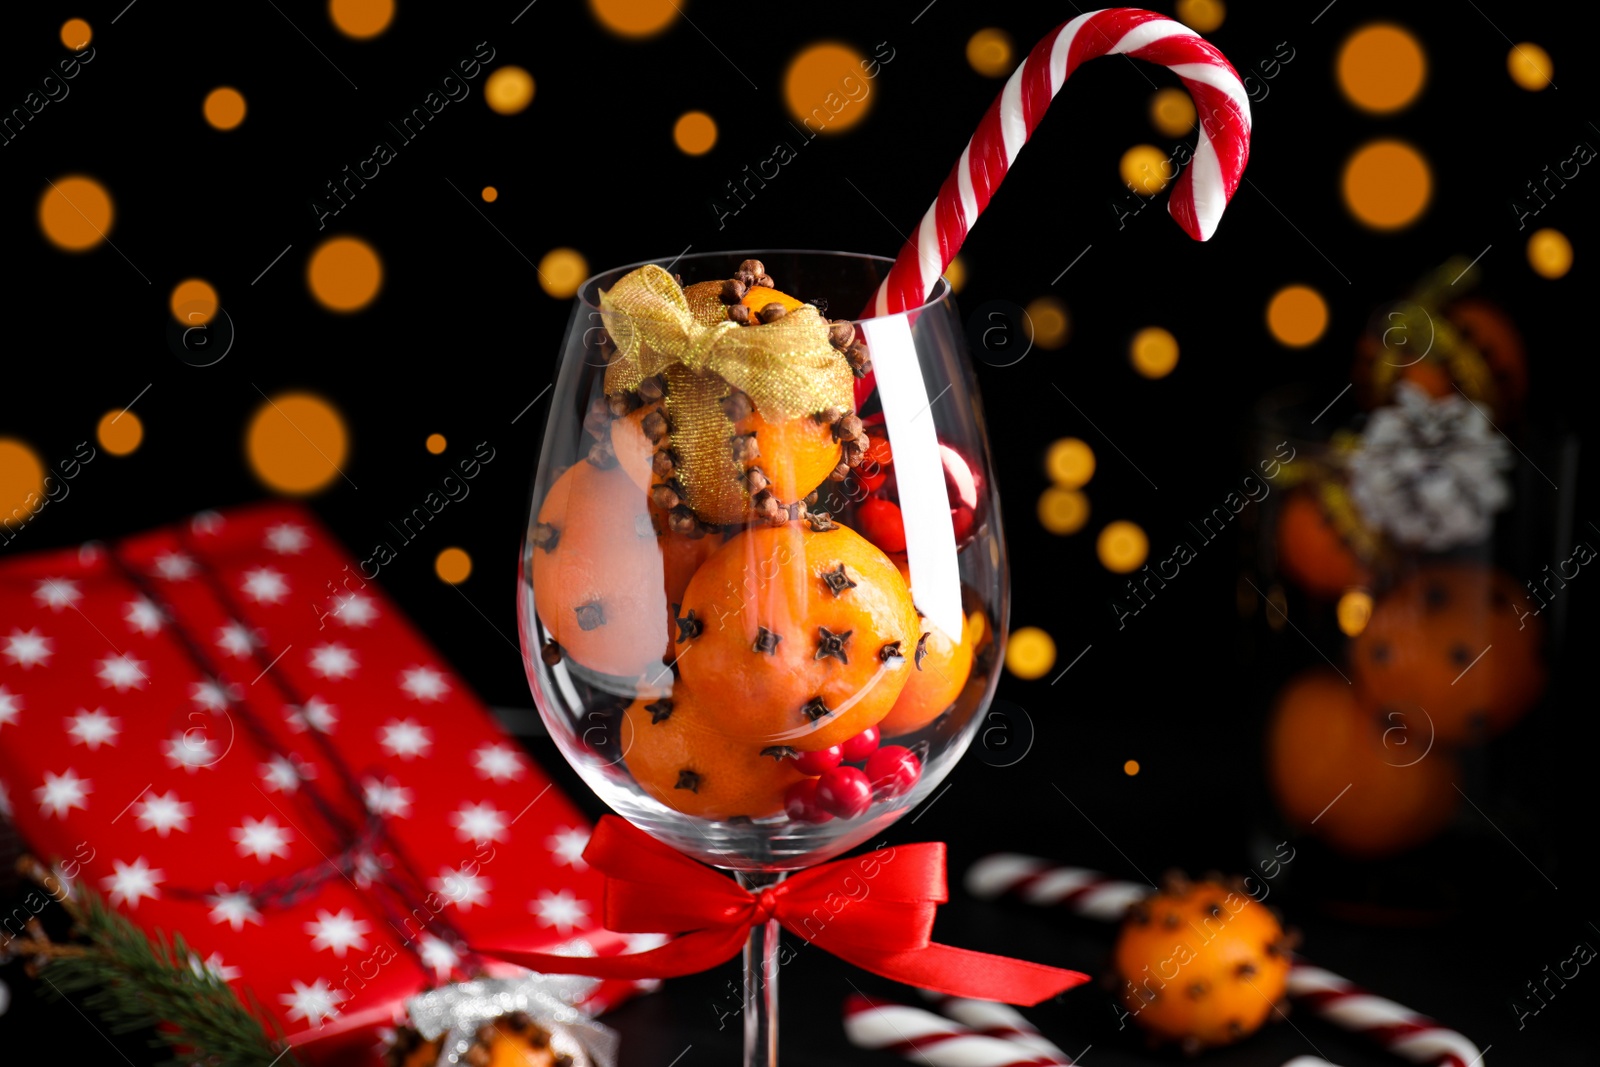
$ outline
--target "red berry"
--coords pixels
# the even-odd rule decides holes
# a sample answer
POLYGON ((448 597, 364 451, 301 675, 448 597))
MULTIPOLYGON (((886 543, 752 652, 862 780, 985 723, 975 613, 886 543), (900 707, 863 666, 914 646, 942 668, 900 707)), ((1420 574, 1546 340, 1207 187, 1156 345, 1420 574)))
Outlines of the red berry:
POLYGON ((825 749, 800 753, 795 759, 793 766, 803 774, 811 776, 819 776, 839 765, 845 758, 841 746, 836 745, 825 749))
POLYGON ((840 766, 831 770, 816 781, 815 797, 817 805, 824 811, 842 818, 852 818, 865 812, 871 804, 872 792, 867 775, 859 769, 848 766, 840 766))
POLYGON ((869 432, 869 441, 864 461, 856 470, 856 475, 869 492, 876 492, 889 478, 889 468, 892 463, 892 451, 888 440, 881 431, 869 432))
MULTIPOLYGON (((857 763, 865 760, 878 750, 880 742, 880 733, 876 727, 869 727, 845 741, 841 746, 843 762, 857 763)), ((821 773, 807 771, 803 773, 821 773)))
POLYGON ((906 541, 900 509, 895 503, 879 498, 869 498, 857 507, 857 520, 860 533, 888 554, 905 551, 906 541))
POLYGON ((872 788, 882 791, 886 797, 897 796, 909 791, 919 778, 921 771, 920 759, 910 750, 902 746, 890 745, 878 749, 867 762, 865 773, 872 788))
POLYGON ((785 792, 785 810, 791 819, 798 822, 821 823, 832 820, 833 816, 820 807, 818 801, 818 779, 808 779, 791 785, 785 792))

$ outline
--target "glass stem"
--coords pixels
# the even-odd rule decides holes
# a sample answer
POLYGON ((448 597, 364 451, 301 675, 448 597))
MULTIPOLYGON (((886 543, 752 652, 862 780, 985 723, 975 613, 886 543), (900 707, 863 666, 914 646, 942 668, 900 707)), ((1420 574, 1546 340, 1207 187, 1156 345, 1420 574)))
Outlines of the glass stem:
MULTIPOLYGON (((778 1062, 777 1009, 780 925, 774 919, 751 928, 743 953, 744 1067, 776 1067, 778 1062)), ((736 872, 738 883, 751 893, 757 894, 783 880, 784 872, 741 872, 736 872)))

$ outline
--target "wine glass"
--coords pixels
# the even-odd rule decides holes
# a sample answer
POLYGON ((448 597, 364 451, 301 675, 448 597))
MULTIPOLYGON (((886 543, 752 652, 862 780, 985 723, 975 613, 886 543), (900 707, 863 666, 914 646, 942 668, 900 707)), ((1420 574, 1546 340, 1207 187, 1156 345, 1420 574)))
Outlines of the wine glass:
MULTIPOLYGON (((830 251, 707 253, 609 270, 581 286, 568 328, 533 488, 519 577, 519 634, 532 693, 553 739, 584 781, 621 816, 677 850, 733 874, 753 892, 873 838, 932 792, 969 745, 997 685, 1008 612, 1007 562, 982 415, 956 309, 944 282, 923 306, 897 315, 828 321, 866 306, 892 260, 830 251)), ((745 950, 745 1064, 776 1063, 776 921, 754 929, 745 950)))

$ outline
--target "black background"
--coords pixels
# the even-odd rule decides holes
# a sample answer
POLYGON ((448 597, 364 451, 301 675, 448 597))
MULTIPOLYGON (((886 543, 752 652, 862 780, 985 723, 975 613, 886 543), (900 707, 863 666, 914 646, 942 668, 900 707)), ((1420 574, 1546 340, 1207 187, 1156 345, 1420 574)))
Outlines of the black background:
MULTIPOLYGON (((894 254, 1001 84, 967 67, 964 44, 978 28, 1000 26, 1024 49, 1074 10, 947 0, 782 8, 697 0, 658 38, 614 38, 575 0, 491 3, 402 4, 390 31, 364 44, 338 35, 320 3, 178 3, 118 1, 10 11, 0 46, 0 106, 17 105, 61 57, 59 23, 78 14, 94 25, 95 60, 0 155, 0 243, 6 263, 0 427, 53 463, 134 398, 147 437, 131 457, 103 457, 4 550, 8 554, 114 536, 265 494, 244 462, 243 429, 265 394, 308 388, 337 404, 351 429, 347 474, 311 502, 350 548, 363 551, 481 440, 499 450, 469 500, 447 510, 385 574, 389 591, 491 705, 528 707, 513 618, 514 568, 544 404, 511 423, 550 381, 570 307, 540 290, 532 263, 554 246, 577 247, 595 270, 692 248, 817 247, 894 254), (872 83, 868 118, 837 137, 818 137, 721 230, 711 200, 789 134, 780 88, 786 61, 807 42, 832 38, 895 55, 872 83), (483 106, 481 77, 322 231, 310 202, 481 41, 537 78, 534 105, 508 118, 483 106), (34 215, 48 178, 93 174, 116 199, 115 246, 68 256, 44 241, 34 215), (358 234, 381 253, 387 280, 376 303, 352 317, 325 313, 306 291, 305 259, 328 233, 358 234), (238 334, 228 357, 206 369, 185 364, 171 346, 167 294, 181 278, 199 275, 215 285, 238 334), (689 159, 672 146, 672 120, 693 107, 716 116, 721 137, 711 154, 689 159), (219 83, 240 87, 251 108, 243 127, 223 135, 201 122, 200 100, 219 83), (467 549, 476 569, 458 590, 434 577, 431 558, 449 544, 467 549), (433 431, 451 442, 441 457, 422 448, 433 431)), ((1112 517, 1138 521, 1158 552, 1235 485, 1251 456, 1250 411, 1262 393, 1295 381, 1330 399, 1348 383, 1353 343, 1374 310, 1451 255, 1479 255, 1484 290, 1510 310, 1530 343, 1534 439, 1587 428, 1593 177, 1584 171, 1537 218, 1573 239, 1577 265, 1557 282, 1529 270, 1512 201, 1524 184, 1600 135, 1590 120, 1596 78, 1571 27, 1531 4, 1233 3, 1213 39, 1242 71, 1293 48, 1255 110, 1248 178, 1210 244, 1191 243, 1155 204, 1131 218, 1115 164, 1131 143, 1173 146, 1145 117, 1152 87, 1178 84, 1162 69, 1112 59, 1087 65, 1063 92, 965 248, 964 309, 1057 294, 1072 316, 1067 346, 978 372, 992 431, 1014 568, 1013 625, 1043 626, 1057 642, 1059 668, 1093 646, 1057 684, 1004 679, 1000 693, 1034 746, 1019 763, 993 752, 969 756, 931 810, 892 839, 950 841, 953 873, 997 847, 1032 852, 1138 879, 1168 868, 1248 870, 1280 839, 1260 780, 1260 716, 1273 685, 1311 654, 1241 616, 1235 592, 1243 544, 1230 532, 1123 632, 1107 603, 1121 583, 1095 561, 1093 533, 1112 517), (1361 228, 1341 205, 1338 174, 1353 149, 1380 135, 1411 140, 1431 161, 1435 197, 1419 223, 1391 235, 1361 228), (1337 90, 1333 58, 1349 31, 1379 17, 1404 23, 1426 46, 1429 80, 1416 104, 1388 118, 1355 111, 1337 90), (1085 437, 1099 456, 1089 528, 1068 539, 1046 534, 1034 516, 1046 446, 1065 434, 1085 437), (1332 323, 1320 343, 1298 351, 1274 344, 1262 321, 1267 298, 1286 282, 1308 283, 1328 299, 1332 323), (1183 347, 1178 370, 1159 382, 1135 376, 1124 355, 1132 331, 1153 323, 1174 331, 1183 347), (1557 87, 1529 94, 1506 77, 1509 41, 1536 40, 1554 55, 1557 87)), ((1520 1031, 1510 1001, 1580 941, 1597 942, 1587 664, 1596 631, 1590 591, 1576 581, 1553 695, 1510 737, 1469 761, 1475 798, 1445 842, 1380 870, 1339 865, 1305 842, 1273 892, 1320 963, 1466 1031, 1500 1063, 1594 1063, 1580 1028, 1600 982, 1586 971, 1520 1031), (1426 921, 1365 927, 1331 917, 1349 899, 1420 907, 1426 921)), ((678 981, 614 1014, 629 1065, 734 1061, 738 1031, 716 1028, 732 969, 678 981)), ((1102 967, 1111 933, 1071 917, 975 903, 958 889, 939 920, 942 939, 1091 970, 1102 967)), ((838 1006, 851 989, 898 996, 888 984, 805 950, 782 976, 787 1061, 892 1063, 844 1046, 838 1006)), ((1142 1047, 1095 988, 1033 1013, 1048 1033, 1092 1063, 1141 1063, 1142 1047)), ((1302 1014, 1209 1062, 1270 1065, 1316 1050, 1344 1065, 1387 1062, 1356 1039, 1302 1014)), ((15 965, 0 1041, 82 1024, 69 1007, 36 1009, 15 965)), ((1580 527, 1595 514, 1587 470, 1559 486, 1580 527)), ((596 806, 543 740, 530 747, 591 810, 596 806)), ((110 1060, 87 1033, 83 1055, 110 1060)))

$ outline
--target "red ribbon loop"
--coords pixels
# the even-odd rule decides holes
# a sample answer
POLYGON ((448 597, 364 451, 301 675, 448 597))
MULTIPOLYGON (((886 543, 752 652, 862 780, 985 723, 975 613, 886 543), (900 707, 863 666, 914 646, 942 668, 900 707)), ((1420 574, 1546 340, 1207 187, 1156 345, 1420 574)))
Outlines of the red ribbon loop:
POLYGON ((541 972, 621 979, 667 978, 701 972, 738 955, 752 928, 771 919, 817 947, 882 977, 950 995, 1032 1006, 1088 980, 1083 973, 933 943, 931 932, 937 905, 948 900, 943 843, 925 843, 883 849, 809 868, 755 895, 728 878, 674 850, 616 816, 600 819, 583 858, 604 875, 603 926, 616 932, 677 934, 672 942, 651 951, 608 957, 572 957, 512 949, 476 948, 478 952, 541 972))

